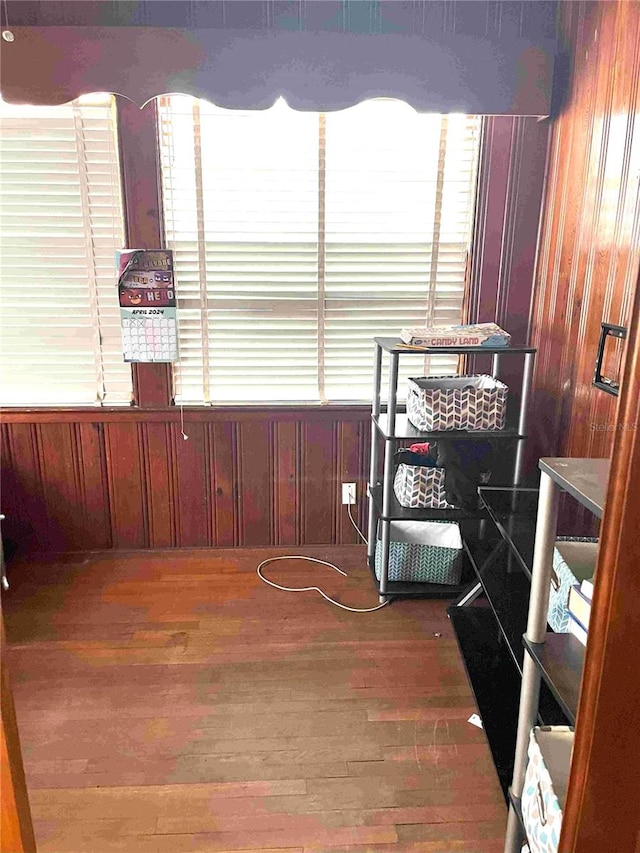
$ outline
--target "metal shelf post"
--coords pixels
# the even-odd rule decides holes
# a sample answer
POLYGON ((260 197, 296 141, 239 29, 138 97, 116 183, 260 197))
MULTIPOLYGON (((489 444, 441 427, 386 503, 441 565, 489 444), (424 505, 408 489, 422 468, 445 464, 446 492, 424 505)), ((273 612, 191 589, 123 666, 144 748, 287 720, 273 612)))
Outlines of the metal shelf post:
MULTIPOLYGON (((375 342, 374 361, 374 373, 372 403, 372 414, 375 418, 380 415, 381 407, 381 397, 382 347, 375 342)), ((374 559, 377 533, 377 521, 375 507, 370 493, 369 502, 367 555, 369 560, 374 559)), ((377 477, 379 437, 372 423, 371 430, 370 472, 369 481, 369 491, 375 486, 377 477)))
MULTIPOLYGON (((532 643, 543 643, 546 638, 546 632, 551 573, 558 515, 559 490, 549 476, 543 472, 541 476, 538 511, 537 515, 534 557, 532 571, 531 592, 526 634, 527 640, 532 643)), ((527 754, 530 732, 536 721, 541 677, 540 671, 531 657, 525 654, 521 688, 513 779, 511 790, 513 796, 519 801, 522 795, 527 762, 527 754)), ((523 838, 521 825, 514 807, 510 803, 504 853, 519 853, 523 838)))
MULTIPOLYGON (((391 511, 391 506, 393 495, 393 459, 394 445, 386 440, 384 447, 383 500, 383 518, 381 522, 382 533, 381 542, 380 601, 386 600, 388 588, 388 566, 390 546, 390 531, 391 521, 387 519, 391 511)), ((391 353, 390 358, 389 385, 387 408, 388 427, 391 435, 395 430, 397 402, 397 389, 399 358, 398 353, 391 353)))

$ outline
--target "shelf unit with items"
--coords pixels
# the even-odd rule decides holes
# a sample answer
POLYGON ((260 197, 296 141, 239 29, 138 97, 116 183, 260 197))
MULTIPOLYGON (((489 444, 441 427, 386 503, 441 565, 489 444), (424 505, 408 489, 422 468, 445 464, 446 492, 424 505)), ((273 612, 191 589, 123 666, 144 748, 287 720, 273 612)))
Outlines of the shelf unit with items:
MULTIPOLYGON (((519 701, 525 652, 522 642, 529 607, 539 489, 518 487, 504 488, 483 485, 478 491, 489 522, 482 538, 465 537, 465 549, 477 580, 481 587, 486 606, 473 606, 473 599, 464 593, 448 610, 499 780, 506 801, 513 775, 519 701)), ((536 721, 541 725, 566 725, 571 721, 566 709, 550 687, 542 685, 536 721)))
MULTIPOLYGON (((400 505, 394 493, 394 452, 402 443, 448 439, 470 441, 497 441, 515 445, 512 483, 518 483, 521 477, 528 402, 532 378, 535 349, 527 347, 453 347, 419 348, 405 345, 399 338, 374 338, 375 345, 370 468, 369 485, 368 561, 381 601, 393 596, 422 596, 454 598, 467 587, 462 584, 455 586, 439 583, 389 581, 389 561, 392 523, 399 521, 454 521, 466 523, 461 533, 476 531, 484 512, 450 508, 405 508, 400 505), (427 357, 453 353, 459 356, 492 356, 491 376, 498 380, 502 358, 517 355, 523 356, 523 368, 520 404, 516 418, 507 405, 507 420, 504 429, 486 430, 449 430, 425 431, 417 429, 403 412, 398 411, 398 377, 400 356, 407 355, 427 357), (381 395, 383 354, 389 357, 388 397, 383 407, 381 395), (376 571, 376 548, 378 541, 380 550, 378 575, 376 571)), ((473 584, 476 594, 480 591, 480 584, 473 584)))
MULTIPOLYGON (((538 717, 541 686, 546 684, 565 712, 570 723, 574 725, 582 675, 585 647, 571 634, 555 634, 547 632, 547 618, 558 517, 559 494, 565 491, 598 518, 602 517, 610 464, 608 459, 544 458, 539 461, 541 476, 527 624, 523 640, 525 650, 520 694, 513 776, 509 794, 510 804, 504 853, 520 853, 523 841, 527 841, 534 852, 541 849, 527 820, 530 791, 525 789, 531 734, 538 717)), ((560 753, 565 758, 546 768, 553 790, 564 792, 570 772, 570 751, 566 745, 572 735, 558 734, 565 742, 560 753)), ((558 797, 560 809, 563 804, 561 793, 558 797)), ((540 791, 535 794, 542 803, 540 791)))

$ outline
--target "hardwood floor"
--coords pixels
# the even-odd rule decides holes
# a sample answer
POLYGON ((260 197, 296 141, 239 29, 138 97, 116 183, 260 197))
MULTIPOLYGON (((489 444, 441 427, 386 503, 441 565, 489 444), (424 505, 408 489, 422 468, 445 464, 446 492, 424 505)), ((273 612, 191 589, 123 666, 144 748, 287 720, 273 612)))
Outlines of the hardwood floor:
MULTIPOLYGON (((240 850, 315 853, 319 851, 403 851, 500 853, 507 813, 483 734, 466 720, 475 709, 443 601, 397 601, 376 613, 354 614, 333 607, 314 593, 284 593, 262 584, 254 571, 258 561, 283 550, 238 549, 94 554, 13 563, 10 567, 11 590, 3 596, 11 674, 39 853, 205 853, 240 850)), ((274 563, 264 572, 285 586, 321 584, 327 593, 354 607, 377 605, 361 546, 336 548, 305 548, 307 554, 332 560, 351 574, 347 579, 321 566, 297 561, 274 563)))

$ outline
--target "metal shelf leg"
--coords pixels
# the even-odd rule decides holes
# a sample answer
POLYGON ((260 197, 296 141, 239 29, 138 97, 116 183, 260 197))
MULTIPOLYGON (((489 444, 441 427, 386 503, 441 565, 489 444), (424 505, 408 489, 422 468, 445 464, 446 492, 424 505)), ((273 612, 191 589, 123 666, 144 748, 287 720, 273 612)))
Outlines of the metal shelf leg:
MULTIPOLYGON (((391 506, 393 495, 393 446, 391 441, 385 441, 384 452, 383 495, 383 514, 387 519, 391 512, 391 506)), ((394 435, 395 425, 397 401, 397 387, 399 359, 397 354, 391 354, 390 362, 389 383, 387 410, 388 427, 389 435, 394 435)), ((385 596, 388 589, 388 567, 390 543, 390 521, 383 521, 382 526, 380 588, 380 596, 385 596)))
MULTIPOLYGON (((530 601, 526 635, 529 642, 540 643, 545 642, 552 562, 558 518, 558 489, 547 474, 542 473, 538 508, 530 601)), ((532 658, 525 653, 520 700, 513 779, 511 789, 514 796, 521 799, 527 763, 527 752, 530 733, 537 716, 540 682, 540 674, 532 658)), ((522 838, 519 822, 512 805, 510 807, 504 853, 519 853, 522 838)))
MULTIPOLYGON (((382 353, 382 348, 376 344, 374 358, 374 372, 372 416, 377 417, 380 413, 380 400, 382 353)), ((371 441, 369 487, 370 491, 376 485, 378 474, 378 466, 379 462, 378 455, 379 439, 376 429, 371 423, 371 441)), ((374 558, 377 534, 377 518, 373 500, 369 494, 368 540, 367 551, 368 559, 374 558)))

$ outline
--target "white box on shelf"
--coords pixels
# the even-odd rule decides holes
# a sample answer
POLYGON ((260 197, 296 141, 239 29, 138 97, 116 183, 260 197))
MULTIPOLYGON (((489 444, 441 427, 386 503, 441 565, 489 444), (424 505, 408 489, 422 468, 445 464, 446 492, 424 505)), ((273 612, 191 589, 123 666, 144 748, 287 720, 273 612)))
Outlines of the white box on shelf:
POLYGON ((505 384, 488 375, 476 376, 410 377, 407 398, 407 418, 417 429, 426 431, 467 430, 497 430, 504 429, 508 389, 505 384))
POLYGON ((510 335, 494 323, 484 323, 434 327, 421 327, 402 329, 400 335, 401 339, 405 344, 418 347, 432 348, 443 347, 475 347, 479 346, 492 347, 508 347, 510 342, 510 335))

